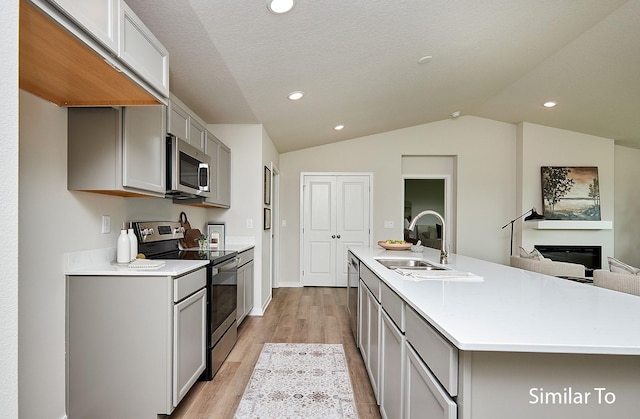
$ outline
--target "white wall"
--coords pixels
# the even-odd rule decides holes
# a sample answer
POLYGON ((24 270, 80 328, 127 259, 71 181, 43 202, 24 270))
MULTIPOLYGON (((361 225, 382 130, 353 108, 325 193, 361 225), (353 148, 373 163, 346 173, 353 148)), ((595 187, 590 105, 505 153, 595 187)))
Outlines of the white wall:
MULTIPOLYGON (((402 156, 420 155, 457 156, 457 249, 458 253, 498 262, 506 263, 508 256, 508 234, 499 228, 512 217, 515 206, 515 125, 468 116, 452 120, 447 120, 282 154, 280 158, 281 182, 281 218, 287 222, 287 227, 281 227, 281 276, 288 282, 299 281, 300 171, 317 172, 329 171, 344 172, 373 172, 373 242, 386 239, 390 232, 384 228, 384 220, 395 220, 395 226, 402 225, 403 192, 402 187, 402 156)), ((397 228, 392 233, 397 236, 397 228)))
POLYGON ((6 225, 0 249, 0 270, 1 274, 0 307, 0 411, 4 418, 12 419, 18 417, 18 280, 19 273, 18 260, 18 240, 20 233, 18 226, 18 65, 18 18, 19 2, 15 0, 3 1, 0 17, 0 55, 2 62, 0 69, 0 98, 0 112, 2 122, 0 126, 0 186, 0 217, 6 225))
POLYGON ((210 210, 221 221, 225 221, 227 228, 227 235, 237 242, 248 242, 255 244, 254 257, 254 307, 250 315, 262 315, 270 300, 271 292, 269 272, 270 266, 270 242, 264 238, 269 234, 263 228, 263 171, 265 165, 269 167, 273 157, 277 162, 277 151, 272 157, 275 148, 260 124, 218 124, 208 125, 208 129, 217 137, 232 149, 232 187, 231 203, 232 211, 210 210))
POLYGON ((640 212, 640 189, 637 184, 640 179, 640 150, 626 147, 615 146, 615 198, 614 225, 615 243, 614 256, 619 259, 631 265, 640 267, 640 223, 638 219, 640 212))
POLYGON ((19 398, 20 416, 26 418, 62 418, 65 414, 65 278, 63 272, 63 255, 68 252, 115 247, 119 225, 126 220, 156 219, 177 220, 181 210, 187 213, 192 226, 202 228, 207 220, 206 209, 173 204, 169 199, 155 198, 125 198, 81 192, 70 192, 66 188, 67 111, 21 90, 20 95, 20 115, 19 230, 20 234, 19 255, 19 346, 20 350, 19 369, 19 398), (111 215, 112 234, 101 234, 101 215, 111 215))
MULTIPOLYGON (((534 207, 542 214, 541 178, 540 167, 545 166, 597 166, 598 170, 601 199, 601 219, 610 221, 614 219, 614 140, 523 122, 519 128, 518 140, 521 144, 520 148, 522 153, 521 165, 518 169, 521 173, 522 182, 519 186, 522 196, 518 209, 512 218, 517 216, 534 207)), ((537 230, 532 227, 531 223, 519 222, 517 226, 522 228, 522 246, 529 251, 535 245, 601 245, 604 262, 607 256, 613 255, 614 247, 614 230, 537 230)), ((514 249, 519 245, 515 242, 514 249)))

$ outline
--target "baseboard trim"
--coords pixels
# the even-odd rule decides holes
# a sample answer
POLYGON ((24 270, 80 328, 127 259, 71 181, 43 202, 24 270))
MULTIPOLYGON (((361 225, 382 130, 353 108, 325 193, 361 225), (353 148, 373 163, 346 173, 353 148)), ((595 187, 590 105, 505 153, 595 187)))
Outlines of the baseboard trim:
POLYGON ((279 285, 279 287, 283 288, 288 287, 288 288, 293 287, 303 287, 303 285, 299 282, 280 282, 279 285))

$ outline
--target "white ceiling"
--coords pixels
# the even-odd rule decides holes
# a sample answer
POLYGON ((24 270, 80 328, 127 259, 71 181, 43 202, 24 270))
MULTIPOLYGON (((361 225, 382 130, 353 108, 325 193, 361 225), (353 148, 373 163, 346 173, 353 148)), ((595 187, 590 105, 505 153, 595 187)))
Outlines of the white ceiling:
POLYGON ((449 118, 454 111, 511 123, 525 121, 615 139, 617 143, 640 148, 640 0, 297 0, 292 12, 278 16, 267 11, 265 0, 125 0, 170 51, 170 90, 208 123, 262 123, 280 153, 449 118), (296 89, 307 93, 301 101, 291 103, 286 96, 296 89), (549 98, 560 102, 554 110, 544 109, 540 104, 549 98), (433 57, 428 64, 417 64, 418 58, 428 55, 433 57), (339 133, 332 128, 339 123, 347 127, 339 133))

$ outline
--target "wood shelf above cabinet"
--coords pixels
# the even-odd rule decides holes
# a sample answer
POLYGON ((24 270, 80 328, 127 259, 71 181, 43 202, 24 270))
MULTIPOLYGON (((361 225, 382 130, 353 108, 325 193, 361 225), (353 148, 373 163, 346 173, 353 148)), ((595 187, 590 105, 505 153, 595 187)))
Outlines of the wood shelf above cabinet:
POLYGON ((21 0, 20 5, 19 34, 19 87, 60 106, 108 106, 157 105, 161 103, 126 75, 110 65, 99 55, 27 1, 21 0))
POLYGON ((612 221, 597 221, 575 220, 542 220, 533 223, 533 228, 541 230, 612 230, 612 221))

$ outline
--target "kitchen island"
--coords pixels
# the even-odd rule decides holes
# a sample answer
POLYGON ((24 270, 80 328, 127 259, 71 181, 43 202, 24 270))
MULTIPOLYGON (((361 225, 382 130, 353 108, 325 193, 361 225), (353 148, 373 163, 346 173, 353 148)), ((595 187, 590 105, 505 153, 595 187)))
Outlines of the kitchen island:
POLYGON ((379 248, 353 248, 349 249, 359 261, 359 345, 384 417, 424 417, 425 412, 438 412, 434 417, 467 419, 490 418, 574 418, 634 417, 640 409, 640 332, 640 298, 585 284, 539 274, 459 255, 450 255, 446 268, 479 276, 469 280, 455 279, 419 280, 401 275, 378 262, 376 258, 406 258, 423 259, 438 267, 439 251, 427 249, 421 254, 404 251, 385 251, 379 248))

